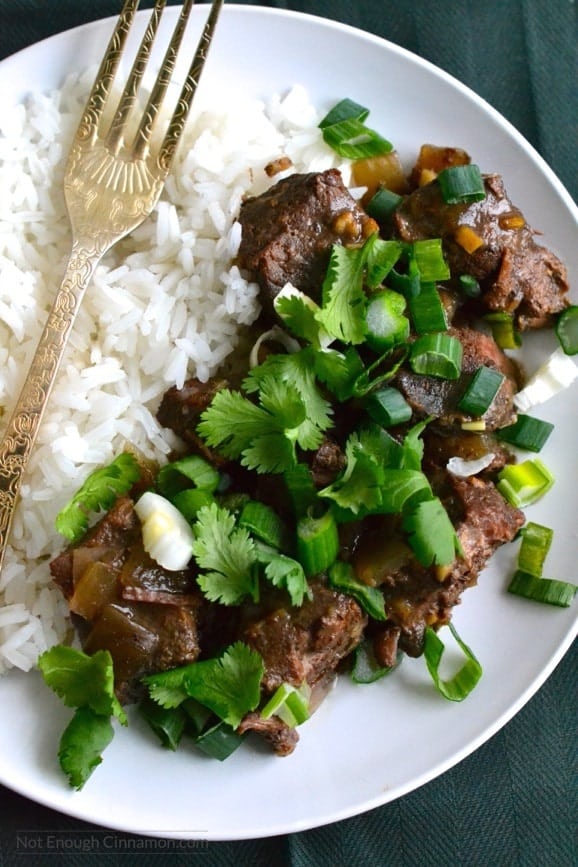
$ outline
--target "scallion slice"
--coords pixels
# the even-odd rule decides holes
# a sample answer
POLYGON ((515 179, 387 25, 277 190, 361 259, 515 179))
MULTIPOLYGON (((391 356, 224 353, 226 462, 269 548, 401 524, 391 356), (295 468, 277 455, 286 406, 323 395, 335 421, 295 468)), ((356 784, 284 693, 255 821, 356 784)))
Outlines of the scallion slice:
POLYGON ((520 335, 514 328, 513 318, 510 314, 503 312, 496 312, 484 316, 484 320, 490 325, 493 337, 498 346, 503 349, 517 349, 521 344, 521 339, 520 335))
POLYGON ((572 604, 574 597, 578 591, 578 586, 571 583, 558 580, 539 577, 517 569, 507 589, 512 594, 536 601, 561 607, 568 607, 572 604))
POLYGON ((456 379, 460 376, 463 352, 462 345, 457 337, 446 333, 434 333, 420 336, 412 344, 409 357, 409 363, 415 373, 446 379, 456 379))
POLYGON ((447 699, 453 701, 461 701, 469 695, 477 684, 482 674, 482 667, 471 650, 460 638, 453 625, 449 623, 449 628, 453 636, 466 658, 464 663, 454 676, 448 679, 443 679, 440 674, 439 669, 445 649, 444 643, 430 626, 426 629, 424 647, 424 656, 428 670, 438 691, 447 699))
POLYGON ((434 283, 422 282, 420 287, 419 294, 408 296, 408 307, 415 331, 419 335, 446 330, 448 325, 445 310, 438 291, 434 283))
POLYGON ((522 449, 537 453, 540 452, 548 439, 554 427, 552 423, 523 414, 519 414, 515 423, 506 427, 496 431, 496 436, 501 440, 522 449))
POLYGON ((380 224, 387 222, 402 200, 402 197, 384 187, 382 187, 375 193, 366 206, 366 213, 380 224))
POLYGON ((288 726, 292 728, 305 722, 309 717, 309 703, 312 691, 306 681, 298 688, 284 681, 278 688, 262 710, 260 715, 264 719, 268 719, 274 715, 278 717, 288 726))
POLYGON ((574 355, 578 353, 578 305, 572 305, 561 313, 557 320, 555 327, 555 331, 561 346, 565 354, 570 355, 574 355))
POLYGON ((245 735, 238 734, 235 729, 223 721, 219 721, 205 731, 195 739, 195 745, 207 755, 222 761, 229 757, 243 742, 245 735))
POLYGON ((383 593, 378 588, 364 584, 357 578, 351 565, 342 561, 338 561, 333 564, 328 573, 331 586, 351 595, 374 620, 385 621, 387 616, 385 610, 383 593))
POLYGON ((244 505, 237 523, 249 530, 255 537, 271 547, 279 550, 284 547, 287 536, 287 530, 278 514, 269 506, 259 501, 250 500, 244 505))
POLYGON ((482 416, 489 408, 497 394, 505 378, 500 372, 486 366, 481 366, 475 373, 466 390, 458 403, 458 408, 466 414, 473 416, 482 416))
POLYGON ((375 657, 372 644, 368 639, 364 639, 357 647, 354 652, 354 660, 351 672, 351 678, 354 683, 359 684, 366 684, 373 683, 395 670, 401 662, 402 655, 398 654, 395 664, 389 667, 384 667, 379 664, 375 657))
POLYGON ((382 353, 401 343, 405 342, 409 336, 410 326, 409 320, 403 314, 406 307, 405 297, 392 290, 388 289, 374 295, 369 301, 366 311, 366 343, 373 351, 382 353))
POLYGON ((339 540, 337 526, 332 513, 329 509, 325 514, 318 518, 307 516, 300 519, 297 525, 297 554, 307 576, 311 577, 327 570, 335 562, 339 549, 339 540))
POLYGON ((344 99, 331 109, 319 124, 325 142, 337 153, 344 158, 353 160, 376 156, 392 152, 393 145, 375 131, 365 126, 364 122, 369 114, 368 109, 349 99, 344 99))
POLYGON ((442 242, 440 238, 416 240, 412 247, 412 255, 417 265, 421 281, 426 282, 435 282, 447 280, 451 277, 450 269, 443 255, 442 242))
POLYGON ((541 577, 545 559, 550 548, 553 536, 553 531, 548 527, 532 522, 528 522, 521 532, 522 539, 518 557, 518 566, 521 571, 531 574, 537 577, 541 577))
POLYGON ((534 458, 520 463, 506 466, 499 473, 497 487, 508 502, 515 507, 523 508, 537 501, 553 486, 555 480, 552 474, 540 459, 534 458))
POLYGON ((469 203, 483 200, 486 195, 483 179, 479 167, 474 164, 449 166, 440 172, 437 179, 439 183, 444 201, 448 204, 454 204, 469 203))
POLYGON ((365 404, 366 409, 370 417, 376 422, 383 427, 391 427, 409 422, 412 416, 412 409, 402 395, 397 389, 391 387, 385 386, 371 393, 366 399, 365 404))
POLYGON ((478 298, 481 294, 481 287, 477 279, 470 275, 460 275, 458 281, 461 292, 468 298, 478 298))

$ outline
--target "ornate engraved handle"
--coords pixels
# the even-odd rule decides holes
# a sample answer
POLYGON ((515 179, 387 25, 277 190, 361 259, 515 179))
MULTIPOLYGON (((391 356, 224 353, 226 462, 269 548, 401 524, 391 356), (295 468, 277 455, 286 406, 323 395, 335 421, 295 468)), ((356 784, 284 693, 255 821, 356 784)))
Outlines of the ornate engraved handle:
POLYGON ((85 243, 74 242, 63 280, 48 317, 25 382, 0 445, 0 569, 2 564, 22 479, 63 354, 69 334, 87 286, 98 263, 106 249, 93 245, 90 250, 85 243))

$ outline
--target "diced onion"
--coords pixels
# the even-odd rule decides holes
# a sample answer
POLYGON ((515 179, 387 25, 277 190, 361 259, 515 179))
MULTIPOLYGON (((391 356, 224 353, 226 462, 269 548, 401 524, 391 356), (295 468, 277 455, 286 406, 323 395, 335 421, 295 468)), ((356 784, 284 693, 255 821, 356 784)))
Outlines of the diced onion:
POLYGON ((177 508, 165 498, 153 492, 145 492, 135 504, 135 510, 141 522, 142 530, 143 547, 150 557, 163 568, 169 571, 178 571, 186 568, 192 555, 194 536, 191 526, 177 508))
POLYGON ((574 361, 560 349, 556 350, 540 368, 530 378, 524 388, 514 396, 513 400, 516 408, 522 412, 526 412, 533 407, 544 402, 569 386, 578 376, 578 368, 574 361))
POLYGON ((471 460, 465 460, 455 456, 449 459, 447 466, 447 470, 453 475, 464 478, 476 475, 489 467, 494 459, 495 454, 490 452, 477 459, 471 460))
POLYGON ((275 326, 274 327, 262 333, 253 346, 249 358, 249 364, 251 369, 255 368, 259 363, 259 351, 262 344, 268 341, 277 343, 283 346, 288 352, 292 353, 296 352, 301 348, 298 342, 279 327, 275 326))

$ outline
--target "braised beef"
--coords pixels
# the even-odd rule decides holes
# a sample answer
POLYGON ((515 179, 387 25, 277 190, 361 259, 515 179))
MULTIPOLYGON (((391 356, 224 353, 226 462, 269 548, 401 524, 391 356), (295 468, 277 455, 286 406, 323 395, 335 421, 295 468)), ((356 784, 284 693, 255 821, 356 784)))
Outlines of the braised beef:
POLYGON ((272 692, 285 681, 298 687, 305 681, 312 686, 338 667, 339 662, 355 648, 361 639, 368 618, 351 596, 329 588, 317 581, 311 583, 312 599, 306 600, 301 608, 279 607, 263 616, 259 616, 243 628, 240 638, 263 656, 265 672, 262 684, 265 691, 272 692))
POLYGON ((315 451, 311 460, 311 471, 314 483, 317 488, 323 488, 333 483, 345 467, 346 463, 346 458, 344 453, 340 446, 335 441, 327 436, 316 451, 315 451))
POLYGON ((357 204, 345 186, 338 170, 331 169, 321 173, 295 174, 281 180, 260 196, 247 199, 242 205, 239 218, 242 228, 242 239, 238 256, 239 266, 255 275, 261 289, 261 300, 264 307, 271 312, 273 299, 288 281, 318 301, 329 259, 330 249, 333 244, 353 245, 360 243, 378 229, 377 225, 357 204))
POLYGON ((217 467, 222 466, 227 462, 217 452, 209 448, 196 432, 196 427, 202 413, 210 404, 217 392, 230 386, 229 380, 221 378, 213 378, 204 383, 196 378, 191 378, 185 382, 182 388, 172 387, 165 392, 157 411, 157 418, 160 424, 176 433, 182 440, 217 467))
POLYGON ((394 219, 397 234, 405 241, 441 237, 444 253, 453 274, 468 274, 480 281, 483 290, 480 302, 485 311, 501 311, 512 313, 517 329, 539 328, 552 323, 553 319, 567 304, 568 282, 566 268, 553 252, 535 242, 535 232, 528 226, 522 213, 509 199, 500 176, 493 174, 484 177, 486 196, 484 200, 468 204, 445 204, 437 179, 419 188, 405 198, 396 211, 394 219), (470 230, 481 242, 479 246, 460 243, 460 232, 470 230))
POLYGON ((269 743, 278 756, 287 756, 293 752, 299 740, 299 735, 296 729, 288 727, 277 715, 264 720, 258 712, 251 712, 244 717, 237 730, 240 735, 249 732, 255 732, 269 743))
POLYGON ((483 416, 487 430, 493 430, 513 423, 517 417, 512 398, 519 389, 519 374, 514 362, 501 350, 491 336, 470 328, 452 328, 448 332, 459 338, 463 348, 462 374, 457 380, 442 379, 413 373, 409 368, 403 367, 397 374, 395 383, 418 417, 432 416, 448 424, 454 424, 470 418, 458 409, 457 405, 476 371, 483 365, 501 373, 506 377, 492 403, 483 416))
POLYGON ((367 533, 361 536, 352 562, 359 580, 382 587, 388 619, 374 643, 376 657, 392 659, 398 648, 411 656, 421 655, 426 627, 442 626, 450 621, 452 609, 465 589, 477 583, 478 576, 498 546, 513 539, 525 520, 523 513, 506 502, 492 482, 473 477, 461 480, 446 473, 445 505, 453 521, 463 552, 449 568, 423 567, 406 549, 406 554, 392 559, 391 548, 395 543, 389 518, 369 524, 367 533), (372 564, 371 574, 367 567, 368 562, 372 564))

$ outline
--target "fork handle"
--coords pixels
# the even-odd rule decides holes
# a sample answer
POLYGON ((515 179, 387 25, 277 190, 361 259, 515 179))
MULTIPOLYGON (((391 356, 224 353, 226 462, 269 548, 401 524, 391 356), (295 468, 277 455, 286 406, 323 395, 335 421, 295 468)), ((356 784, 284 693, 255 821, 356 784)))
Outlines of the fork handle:
POLYGON ((37 435, 44 412, 67 342, 68 337, 85 291, 95 269, 104 252, 97 247, 74 241, 63 279, 52 306, 24 384, 0 444, 0 565, 1 569, 21 482, 37 435))

